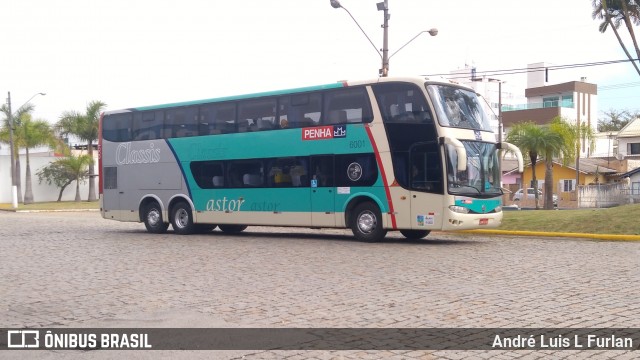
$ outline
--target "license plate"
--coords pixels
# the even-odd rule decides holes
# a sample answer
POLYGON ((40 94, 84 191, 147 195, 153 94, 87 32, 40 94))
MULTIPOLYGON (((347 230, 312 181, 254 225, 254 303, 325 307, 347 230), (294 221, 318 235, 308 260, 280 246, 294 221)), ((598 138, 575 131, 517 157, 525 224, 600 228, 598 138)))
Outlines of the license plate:
POLYGON ((489 219, 487 218, 482 218, 480 219, 479 220, 479 225, 488 225, 488 223, 489 219))

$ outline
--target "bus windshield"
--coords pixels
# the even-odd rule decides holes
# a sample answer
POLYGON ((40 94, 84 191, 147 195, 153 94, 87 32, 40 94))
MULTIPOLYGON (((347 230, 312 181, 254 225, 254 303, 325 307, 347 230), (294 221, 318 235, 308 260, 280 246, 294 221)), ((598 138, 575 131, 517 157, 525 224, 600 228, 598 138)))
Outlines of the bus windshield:
POLYGON ((446 145, 448 192, 452 194, 476 197, 494 197, 502 194, 499 182, 500 176, 500 172, 498 152, 495 144, 475 141, 461 141, 466 149, 467 155, 467 170, 458 172, 457 167, 458 158, 456 149, 450 145, 446 145))
POLYGON ((443 126, 487 131, 491 131, 491 127, 482 107, 475 92, 463 88, 445 85, 440 85, 430 84, 426 86, 435 108, 439 124, 443 126))

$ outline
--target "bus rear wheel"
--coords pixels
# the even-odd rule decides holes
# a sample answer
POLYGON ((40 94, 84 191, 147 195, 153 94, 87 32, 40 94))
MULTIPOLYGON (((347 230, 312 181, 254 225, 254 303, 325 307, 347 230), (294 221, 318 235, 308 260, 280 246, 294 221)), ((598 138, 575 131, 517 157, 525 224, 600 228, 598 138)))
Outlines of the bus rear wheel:
POLYGON ((171 216, 171 223, 175 233, 182 235, 187 235, 192 234, 195 230, 195 225, 193 222, 193 217, 192 212, 190 206, 184 202, 180 202, 172 207, 171 216))
POLYGON ((365 202, 356 206, 352 213, 351 228, 354 235, 358 240, 369 242, 377 242, 385 238, 387 230, 382 227, 382 217, 381 212, 377 205, 376 205, 371 202, 365 202))
POLYGON ((154 201, 145 206, 143 212, 143 218, 145 226, 148 232, 158 234, 165 233, 169 225, 163 221, 161 208, 158 203, 154 201))
POLYGON ((430 232, 429 230, 400 230, 400 233, 408 239, 415 240, 421 239, 427 236, 430 232))
POLYGON ((228 224, 226 225, 219 225, 220 230, 226 233, 239 233, 245 230, 248 227, 245 225, 236 225, 228 224))

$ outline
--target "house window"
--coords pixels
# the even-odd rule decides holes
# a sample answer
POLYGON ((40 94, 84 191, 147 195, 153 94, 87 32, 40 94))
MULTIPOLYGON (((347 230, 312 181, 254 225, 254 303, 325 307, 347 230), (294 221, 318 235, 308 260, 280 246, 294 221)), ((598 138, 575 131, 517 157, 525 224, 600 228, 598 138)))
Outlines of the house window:
POLYGON ((640 143, 630 143, 629 146, 629 155, 635 155, 640 154, 640 143))
POLYGON ((556 96, 554 97, 547 97, 543 98, 543 107, 545 108, 554 107, 558 107, 559 99, 560 98, 556 96))
POLYGON ((560 180, 560 185, 562 189, 563 192, 571 192, 575 190, 575 179, 562 179, 564 180, 560 180))

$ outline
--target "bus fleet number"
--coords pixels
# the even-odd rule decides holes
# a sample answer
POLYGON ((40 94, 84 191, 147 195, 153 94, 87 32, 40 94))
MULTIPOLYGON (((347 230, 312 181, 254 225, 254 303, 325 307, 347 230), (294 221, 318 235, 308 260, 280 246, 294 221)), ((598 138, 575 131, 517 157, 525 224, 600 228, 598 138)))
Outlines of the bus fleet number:
POLYGON ((363 140, 355 140, 349 142, 349 148, 352 149, 357 149, 365 147, 365 141, 363 140))

